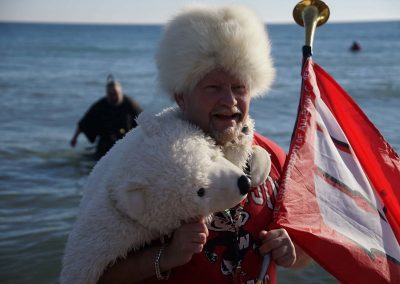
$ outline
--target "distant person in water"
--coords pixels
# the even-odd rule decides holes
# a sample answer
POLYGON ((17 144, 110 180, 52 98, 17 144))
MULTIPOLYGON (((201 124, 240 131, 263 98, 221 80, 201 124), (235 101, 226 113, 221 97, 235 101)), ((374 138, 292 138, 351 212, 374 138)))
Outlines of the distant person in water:
POLYGON ((358 42, 354 41, 350 48, 350 51, 355 52, 361 51, 361 46, 358 42))
POLYGON ((78 124, 78 126, 69 144, 73 147, 77 144, 77 140, 80 133, 84 133, 88 140, 93 144, 98 137, 98 142, 96 148, 96 157, 99 158, 103 156, 113 145, 116 141, 120 139, 131 129, 137 126, 136 121, 135 121, 142 109, 137 102, 124 94, 120 83, 114 80, 112 75, 109 75, 107 79, 106 90, 106 96, 94 103, 88 110, 78 124))

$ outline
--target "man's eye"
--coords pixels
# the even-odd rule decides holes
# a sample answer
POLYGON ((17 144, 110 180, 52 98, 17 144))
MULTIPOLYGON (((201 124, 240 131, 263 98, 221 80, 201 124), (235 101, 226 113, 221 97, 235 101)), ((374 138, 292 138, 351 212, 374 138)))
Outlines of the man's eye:
POLYGON ((220 88, 220 86, 216 85, 209 85, 204 88, 208 91, 218 91, 220 88))
POLYGON ((245 92, 247 91, 245 86, 243 85, 237 85, 232 87, 233 92, 241 94, 247 93, 245 92))

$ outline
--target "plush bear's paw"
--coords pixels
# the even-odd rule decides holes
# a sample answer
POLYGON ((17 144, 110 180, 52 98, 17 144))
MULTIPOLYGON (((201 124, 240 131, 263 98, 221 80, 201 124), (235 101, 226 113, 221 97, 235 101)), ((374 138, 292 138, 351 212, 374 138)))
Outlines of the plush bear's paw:
POLYGON ((257 145, 256 145, 254 146, 253 147, 253 151, 250 162, 250 170, 251 186, 254 187, 259 185, 263 183, 267 178, 270 172, 271 168, 271 162, 270 155, 266 150, 261 147, 257 145))

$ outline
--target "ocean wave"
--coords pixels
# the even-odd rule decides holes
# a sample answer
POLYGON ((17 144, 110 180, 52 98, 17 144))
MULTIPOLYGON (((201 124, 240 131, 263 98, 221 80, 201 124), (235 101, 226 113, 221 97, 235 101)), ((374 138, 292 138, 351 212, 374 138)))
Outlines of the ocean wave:
POLYGON ((95 46, 97 45, 89 46, 91 45, 86 46, 82 46, 56 45, 45 46, 41 51, 50 54, 48 55, 55 54, 86 54, 92 53, 95 54, 112 54, 131 55, 133 54, 138 55, 148 53, 148 49, 144 48, 126 47, 113 47, 95 46))

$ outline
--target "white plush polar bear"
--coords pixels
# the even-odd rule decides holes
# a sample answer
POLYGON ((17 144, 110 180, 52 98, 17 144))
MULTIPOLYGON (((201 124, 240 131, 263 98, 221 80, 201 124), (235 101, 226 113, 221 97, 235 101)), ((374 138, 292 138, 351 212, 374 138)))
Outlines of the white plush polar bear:
MULTIPOLYGON (((186 221, 199 216, 203 216, 235 206, 246 197, 250 184, 242 169, 227 160, 219 147, 197 127, 180 118, 180 112, 176 109, 170 108, 155 116, 143 114, 139 116, 138 123, 139 127, 129 133, 121 140, 97 163, 89 177, 81 203, 77 220, 67 242, 60 282, 65 283, 96 283, 106 266, 133 249, 138 249, 156 239, 169 234, 179 227, 182 221, 186 221)), ((245 160, 252 154, 251 135, 247 142, 250 146, 244 156, 245 160)), ((264 175, 260 180, 266 180, 264 175)), ((235 149, 231 149, 231 156, 235 149)))

